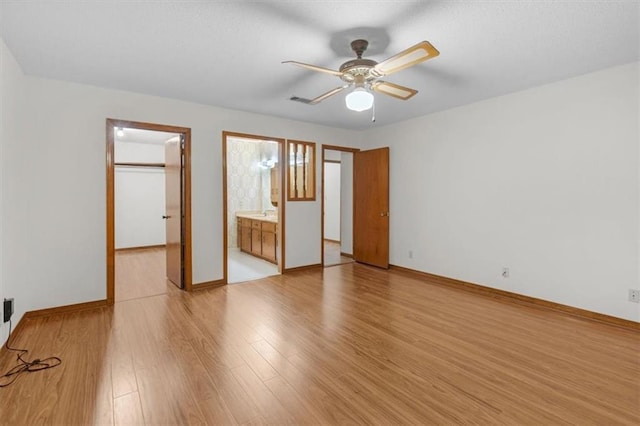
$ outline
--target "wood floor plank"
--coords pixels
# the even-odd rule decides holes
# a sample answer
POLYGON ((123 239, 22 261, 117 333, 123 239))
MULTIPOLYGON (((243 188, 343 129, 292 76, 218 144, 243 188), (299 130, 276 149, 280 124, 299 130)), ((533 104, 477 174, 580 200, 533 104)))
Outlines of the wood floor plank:
MULTIPOLYGON (((351 263, 315 271, 300 271, 246 283, 186 293, 173 289, 161 294, 118 301, 115 306, 29 319, 11 343, 30 349, 30 356, 58 355, 64 360, 62 366, 21 377, 11 387, 0 389, 0 422, 10 424, 120 424, 124 423, 273 424, 640 424, 640 333, 544 309, 471 293, 399 271, 387 271, 351 263)), ((0 366, 6 370, 14 364, 16 355, 8 354, 0 358, 0 366)), ((140 267, 129 278, 140 280, 140 267)))
POLYGON ((144 424, 144 419, 142 409, 138 392, 131 392, 131 393, 114 398, 114 411, 115 425, 139 425, 144 424))
POLYGON ((164 247, 150 247, 115 251, 115 301, 123 301, 163 294, 176 291, 176 287, 166 279, 166 251, 164 247))
POLYGON ((307 403, 285 379, 280 376, 277 376, 265 382, 265 384, 278 401, 291 416, 295 424, 320 424, 327 423, 328 419, 323 416, 311 405, 307 403))
POLYGON ((101 331, 102 339, 102 346, 98 356, 103 358, 101 363, 95 363, 98 368, 98 373, 95 384, 96 390, 96 401, 94 410, 92 423, 96 425, 113 425, 115 421, 114 416, 114 405, 112 373, 112 359, 113 353, 109 350, 109 345, 111 337, 110 333, 113 316, 110 310, 102 308, 103 315, 100 315, 98 320, 101 331))
POLYGON ((217 393, 213 396, 204 400, 198 400, 198 405, 205 418, 206 424, 213 425, 227 425, 236 423, 235 419, 221 396, 217 393))
POLYGON ((113 359, 111 364, 112 368, 113 394, 113 398, 116 398, 138 390, 135 372, 131 355, 128 351, 122 349, 119 351, 114 351, 113 359))
POLYGON ((139 391, 143 413, 146 422, 153 424, 205 424, 205 419, 193 395, 185 388, 183 375, 179 371, 179 366, 174 365, 170 368, 159 369, 155 368, 137 370, 139 382, 139 391))
POLYGON ((295 424, 294 417, 284 409, 280 403, 253 370, 248 365, 234 368, 231 373, 241 385, 259 410, 261 419, 262 418, 269 422, 276 422, 280 424, 295 424))
MULTIPOLYGON (((317 377, 327 374, 320 369, 305 365, 296 367, 290 360, 282 355, 266 342, 255 342, 254 346, 274 367, 286 384, 293 389, 302 401, 308 411, 314 413, 314 417, 323 419, 321 423, 328 424, 367 424, 367 418, 354 411, 348 401, 339 398, 333 388, 317 377)), ((281 397, 287 398, 286 394, 281 397)), ((272 383, 273 379, 267 382, 272 383)))
POLYGON ((222 359, 231 359, 231 362, 225 362, 225 365, 234 368, 245 364, 249 365, 262 380, 267 380, 278 375, 275 371, 253 348, 250 343, 261 340, 261 336, 246 324, 244 316, 245 309, 241 309, 239 313, 232 308, 229 308, 229 313, 236 312, 237 317, 233 320, 231 324, 226 324, 214 333, 207 333, 211 329, 212 323, 206 319, 196 321, 198 329, 201 334, 208 334, 213 341, 224 341, 226 345, 217 345, 224 348, 229 354, 222 354, 222 359))
MULTIPOLYGON (((210 371, 209 375, 215 384, 219 394, 225 405, 237 423, 242 424, 246 423, 260 416, 260 409, 254 402, 246 391, 230 370, 222 370, 210 371)), ((237 368, 246 367, 246 366, 235 367, 237 368)))
POLYGON ((255 350, 251 345, 247 343, 242 349, 241 355, 245 358, 246 362, 258 377, 263 381, 265 381, 278 376, 278 375, 274 368, 257 352, 255 350))

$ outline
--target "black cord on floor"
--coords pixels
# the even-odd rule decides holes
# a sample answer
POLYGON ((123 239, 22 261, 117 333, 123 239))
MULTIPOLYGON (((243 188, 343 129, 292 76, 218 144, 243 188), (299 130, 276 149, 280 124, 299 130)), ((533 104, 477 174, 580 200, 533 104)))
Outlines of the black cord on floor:
POLYGON ((43 359, 35 359, 31 361, 24 360, 23 356, 27 354, 29 350, 13 348, 9 346, 9 341, 11 337, 12 324, 10 319, 9 324, 9 335, 5 343, 6 350, 17 352, 17 365, 8 371, 0 377, 0 388, 8 386, 15 382, 22 373, 31 373, 55 367, 61 364, 62 360, 58 357, 53 356, 43 359))

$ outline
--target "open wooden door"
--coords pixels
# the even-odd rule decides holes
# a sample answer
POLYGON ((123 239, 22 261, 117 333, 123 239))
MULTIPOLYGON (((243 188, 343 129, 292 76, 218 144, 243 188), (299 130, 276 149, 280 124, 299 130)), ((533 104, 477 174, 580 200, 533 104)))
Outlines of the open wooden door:
POLYGON ((166 222, 166 275, 169 280, 179 288, 183 288, 183 272, 182 268, 183 250, 182 227, 182 189, 183 185, 182 178, 183 175, 182 170, 183 166, 182 157, 182 134, 181 136, 172 138, 165 142, 165 200, 166 208, 164 218, 166 222))
POLYGON ((377 149, 355 152, 354 157, 354 238, 353 250, 354 259, 359 262, 387 269, 389 265, 389 147, 377 149))

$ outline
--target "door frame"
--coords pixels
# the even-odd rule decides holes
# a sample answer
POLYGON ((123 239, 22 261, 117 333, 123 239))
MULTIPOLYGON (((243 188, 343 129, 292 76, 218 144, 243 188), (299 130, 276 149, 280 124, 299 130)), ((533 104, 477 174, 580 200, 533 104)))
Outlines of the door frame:
MULTIPOLYGON (((322 154, 321 155, 321 214, 320 218, 321 234, 321 238, 320 242, 321 246, 320 253, 321 251, 321 264, 323 268, 325 266, 324 251, 324 233, 325 197, 325 173, 324 169, 325 157, 325 151, 327 150, 347 152, 354 154, 361 149, 348 147, 329 145, 322 145, 321 147, 322 154)), ((355 209, 351 209, 354 211, 354 216, 352 220, 352 242, 355 235, 355 228, 353 224, 355 220, 355 209)), ((352 206, 355 201, 353 197, 353 190, 352 193, 352 206)), ((355 174, 355 166, 352 170, 352 174, 355 174)))
POLYGON ((223 200, 222 206, 223 210, 223 284, 228 284, 228 216, 227 212, 228 206, 227 157, 227 141, 229 137, 233 137, 263 141, 271 141, 278 142, 278 148, 279 178, 280 182, 278 198, 278 231, 276 234, 279 244, 279 260, 277 264, 278 272, 282 275, 285 271, 285 221, 286 213, 285 202, 286 198, 284 195, 286 191, 285 182, 286 173, 284 172, 286 139, 259 135, 227 131, 222 131, 222 178, 223 200))
POLYGON ((106 175, 107 187, 106 210, 106 230, 107 234, 106 243, 107 278, 106 282, 107 304, 112 305, 115 300, 115 168, 114 145, 114 130, 119 127, 181 134, 184 136, 183 185, 184 190, 182 212, 184 217, 183 226, 183 252, 182 267, 184 272, 183 281, 185 291, 192 291, 192 240, 191 215, 191 128, 118 119, 106 118, 106 175))

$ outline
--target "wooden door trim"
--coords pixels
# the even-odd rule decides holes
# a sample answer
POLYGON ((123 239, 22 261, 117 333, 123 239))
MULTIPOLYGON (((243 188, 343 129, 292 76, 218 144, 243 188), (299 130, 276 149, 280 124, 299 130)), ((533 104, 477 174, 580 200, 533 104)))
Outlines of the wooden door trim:
POLYGON ((356 153, 354 152, 358 152, 361 150, 358 148, 354 148, 341 146, 329 145, 323 144, 322 147, 323 150, 331 150, 347 152, 356 153))
MULTIPOLYGON (((321 255, 321 266, 325 267, 324 250, 324 221, 325 201, 324 203, 325 195, 325 181, 324 162, 331 162, 330 160, 326 160, 325 155, 325 150, 329 150, 355 153, 360 151, 360 149, 347 147, 323 144, 321 147, 321 162, 322 166, 321 177, 321 217, 320 221, 321 231, 321 245, 320 249, 321 255)), ((355 230, 353 223, 355 219, 355 215, 353 207, 354 199, 354 194, 352 188, 352 211, 354 215, 352 219, 352 242, 353 242, 355 230)), ((352 165, 352 186, 353 184, 353 175, 355 171, 352 165)))
POLYGON ((107 303, 111 305, 115 300, 115 169, 114 146, 114 129, 118 127, 183 134, 185 139, 184 150, 184 211, 185 217, 183 265, 184 271, 184 289, 189 292, 192 288, 192 237, 191 214, 191 128, 176 126, 107 118, 106 125, 107 144, 106 151, 107 209, 106 213, 107 251, 107 303))
POLYGON ((228 216, 227 212, 228 208, 227 155, 227 141, 229 137, 278 142, 278 158, 280 178, 280 184, 278 198, 278 231, 276 234, 279 243, 280 249, 277 266, 280 274, 287 272, 285 268, 285 219, 286 215, 285 192, 285 174, 284 170, 286 139, 282 138, 228 131, 223 130, 222 135, 222 159, 223 219, 223 284, 228 284, 228 216))

